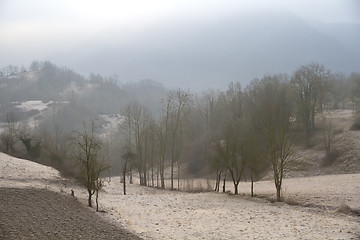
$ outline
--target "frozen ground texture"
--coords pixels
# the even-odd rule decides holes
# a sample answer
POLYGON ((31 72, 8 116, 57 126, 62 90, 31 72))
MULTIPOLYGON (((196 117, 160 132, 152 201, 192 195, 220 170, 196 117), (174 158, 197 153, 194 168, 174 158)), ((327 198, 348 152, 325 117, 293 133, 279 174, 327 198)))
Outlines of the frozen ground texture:
POLYGON ((86 207, 74 198, 63 192, 70 183, 60 177, 57 171, 51 168, 36 164, 28 161, 10 157, 0 152, 0 239, 12 240, 25 239, 43 240, 54 239, 113 239, 136 240, 141 239, 132 233, 111 223, 99 213, 95 213, 92 209, 86 207))
MULTIPOLYGON (((244 183, 240 186, 241 196, 212 193, 189 193, 161 190, 139 186, 135 184, 128 187, 128 195, 122 195, 122 188, 118 178, 112 178, 110 182, 100 196, 100 208, 107 212, 101 215, 93 213, 94 218, 99 216, 116 225, 121 226, 145 239, 360 239, 360 217, 336 213, 336 209, 343 204, 356 208, 360 208, 360 174, 349 174, 288 179, 285 180, 284 197, 300 203, 310 204, 309 207, 279 203, 272 203, 263 198, 252 199, 242 195, 248 193, 250 187, 248 183, 244 183)), ((75 189, 75 195, 81 203, 86 204, 86 192, 71 181, 62 179, 57 172, 51 168, 8 156, 0 153, 0 187, 3 194, 15 192, 20 188, 26 191, 31 188, 51 190, 63 195, 67 200, 71 189, 75 189)), ((263 196, 273 196, 274 192, 273 182, 256 182, 255 189, 256 193, 263 196)), ((18 207, 23 206, 32 207, 37 198, 22 199, 22 203, 18 207)), ((72 202, 67 203, 62 197, 55 197, 61 201, 65 201, 62 205, 64 209, 76 203, 72 202)), ((55 201, 49 192, 49 199, 40 204, 46 206, 48 201, 55 201)), ((8 204, 9 209, 16 212, 18 208, 11 208, 12 204, 8 204)), ((52 212, 60 211, 53 208, 45 210, 52 212)), ((10 229, 2 223, 0 229, 10 229)), ((41 194, 42 190, 33 190, 36 194, 41 194)), ((42 229, 43 233, 50 230, 42 229)), ((37 219, 31 219, 36 223, 37 219)))
POLYGON ((44 189, 28 188, 0 188, 0 200, 1 204, 0 213, 0 239, 12 240, 25 239, 47 240, 56 239, 114 239, 135 240, 140 239, 127 231, 122 229, 94 214, 94 212, 80 204, 75 198, 44 189))

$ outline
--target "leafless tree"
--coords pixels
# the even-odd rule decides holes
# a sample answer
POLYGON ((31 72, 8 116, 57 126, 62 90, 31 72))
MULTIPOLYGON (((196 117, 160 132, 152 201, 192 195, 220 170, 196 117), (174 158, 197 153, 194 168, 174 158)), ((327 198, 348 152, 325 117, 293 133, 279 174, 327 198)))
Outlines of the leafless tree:
POLYGON ((326 92, 328 85, 328 80, 330 72, 322 65, 316 63, 312 63, 308 65, 302 66, 294 73, 292 80, 293 88, 295 92, 295 96, 296 118, 303 126, 305 130, 306 136, 306 144, 308 148, 309 142, 311 132, 315 127, 315 114, 318 112, 322 112, 323 108, 325 92, 326 92))
POLYGON ((250 89, 252 96, 253 103, 252 105, 254 117, 254 124, 259 134, 263 137, 266 144, 266 150, 272 166, 275 186, 276 190, 277 201, 281 201, 281 191, 283 179, 287 172, 295 169, 298 163, 292 156, 294 152, 294 147, 291 136, 292 114, 292 110, 291 101, 289 95, 289 90, 288 83, 283 76, 266 76, 260 81, 252 82, 250 89))
POLYGON ((104 162, 99 153, 101 147, 101 143, 99 139, 95 136, 95 124, 92 120, 90 129, 87 129, 86 123, 84 121, 84 128, 82 132, 74 131, 74 135, 72 139, 75 146, 75 150, 74 157, 77 160, 80 172, 79 179, 84 185, 87 189, 88 195, 88 206, 92 208, 92 203, 91 199, 95 192, 97 193, 103 185, 103 183, 100 179, 100 174, 104 171, 110 167, 104 162))
POLYGON ((337 158, 338 156, 338 152, 333 147, 334 131, 331 119, 327 119, 326 117, 323 117, 323 142, 325 150, 325 154, 324 165, 333 163, 337 158))
POLYGON ((337 72, 339 73, 330 74, 328 82, 329 84, 329 93, 332 103, 332 108, 334 109, 345 108, 346 101, 349 100, 350 96, 350 85, 348 79, 344 73, 341 73, 337 72))
MULTIPOLYGON (((165 187, 164 180, 164 169, 166 156, 169 156, 170 160, 171 172, 171 189, 174 189, 174 167, 176 162, 179 164, 179 158, 181 154, 182 138, 181 130, 183 125, 184 120, 186 119, 190 111, 192 103, 192 96, 190 92, 177 89, 178 90, 171 91, 163 102, 162 119, 161 117, 158 132, 159 139, 160 145, 160 164, 161 186, 163 188, 165 187)), ((178 164, 178 169, 180 167, 178 164)))
POLYGON ((22 142, 25 147, 27 153, 27 157, 31 159, 36 159, 40 157, 41 151, 41 141, 37 139, 31 134, 31 130, 26 120, 25 120, 18 124, 18 139, 22 142))
POLYGON ((190 92, 181 90, 180 88, 175 91, 170 91, 168 98, 173 102, 172 106, 170 117, 171 121, 170 126, 171 148, 170 146, 171 166, 171 189, 174 189, 174 163, 177 162, 178 166, 178 170, 180 170, 180 158, 182 147, 183 136, 182 135, 182 130, 183 124, 189 113, 190 113, 192 101, 190 92))
POLYGON ((222 124, 224 115, 224 111, 225 109, 222 104, 223 103, 220 99, 220 94, 213 91, 209 91, 202 96, 197 102, 196 110, 200 113, 202 124, 199 126, 204 126, 205 137, 204 138, 203 143, 205 146, 204 156, 209 160, 210 168, 215 171, 216 176, 215 187, 214 191, 219 192, 220 188, 220 184, 222 173, 226 171, 226 167, 224 162, 220 154, 217 149, 218 148, 217 144, 221 141, 222 136, 220 135, 218 130, 222 124))
POLYGON ((359 111, 360 109, 360 73, 352 73, 349 77, 349 79, 351 87, 351 99, 354 105, 354 110, 359 111))
POLYGON ((245 130, 246 129, 244 124, 246 112, 243 92, 239 83, 234 84, 230 84, 229 89, 223 94, 221 96, 222 107, 226 110, 222 120, 220 134, 218 135, 219 139, 216 143, 217 149, 219 156, 218 160, 220 160, 230 174, 234 185, 234 193, 238 195, 238 186, 245 168, 246 160, 247 162, 248 155, 244 146, 246 141, 245 130))
POLYGON ((131 166, 136 158, 136 156, 134 152, 132 152, 130 147, 125 147, 123 152, 124 152, 122 156, 123 161, 122 172, 123 190, 123 194, 126 195, 126 174, 130 171, 131 167, 131 166))
POLYGON ((125 119, 124 124, 123 122, 122 127, 128 135, 128 144, 134 151, 136 157, 133 165, 138 169, 140 180, 140 184, 146 186, 147 184, 147 175, 148 163, 146 154, 147 148, 147 140, 146 136, 148 128, 152 118, 151 116, 145 107, 137 103, 133 103, 128 105, 125 109, 123 115, 125 119))
POLYGON ((323 121, 324 128, 323 131, 323 135, 324 145, 326 152, 327 155, 330 155, 331 151, 332 143, 333 134, 332 136, 332 125, 331 120, 324 118, 323 121))
POLYGON ((157 161, 158 158, 159 160, 159 148, 158 144, 159 142, 157 138, 157 132, 156 134, 157 128, 156 122, 154 119, 150 119, 150 121, 145 130, 145 148, 144 153, 147 163, 147 168, 148 184, 149 186, 151 182, 151 186, 154 187, 155 185, 155 175, 157 175, 156 170, 158 166, 157 161))
POLYGON ((14 154, 15 150, 15 148, 14 147, 18 139, 18 124, 16 123, 14 114, 12 112, 8 112, 6 116, 7 123, 6 127, 4 131, 1 135, 1 140, 5 146, 5 152, 11 155, 14 154))

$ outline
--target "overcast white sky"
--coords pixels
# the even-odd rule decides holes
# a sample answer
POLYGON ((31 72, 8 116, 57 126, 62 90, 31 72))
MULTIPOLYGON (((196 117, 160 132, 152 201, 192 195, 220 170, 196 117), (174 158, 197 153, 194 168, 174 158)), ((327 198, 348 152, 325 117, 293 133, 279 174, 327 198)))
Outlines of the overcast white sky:
POLYGON ((293 13, 306 20, 326 22, 353 22, 360 23, 360 1, 354 0, 276 0, 272 1, 264 0, 154 0, 103 0, 99 1, 87 0, 0 0, 0 67, 9 64, 27 64, 34 59, 41 59, 52 54, 56 51, 70 51, 75 48, 86 39, 95 38, 107 32, 120 32, 125 40, 140 31, 171 22, 194 21, 205 21, 229 14, 249 14, 262 11, 281 11, 293 13))

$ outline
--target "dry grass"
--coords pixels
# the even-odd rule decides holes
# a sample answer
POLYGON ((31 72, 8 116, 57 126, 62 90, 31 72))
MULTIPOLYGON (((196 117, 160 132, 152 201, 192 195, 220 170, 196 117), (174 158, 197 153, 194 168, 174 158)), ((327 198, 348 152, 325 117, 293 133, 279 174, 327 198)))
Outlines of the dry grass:
POLYGON ((293 199, 289 198, 287 199, 282 200, 285 202, 283 203, 285 203, 292 206, 299 206, 302 204, 297 201, 293 199))
POLYGON ((181 191, 193 193, 208 192, 213 191, 212 181, 208 179, 202 181, 198 179, 194 180, 195 179, 186 179, 180 189, 181 191))
POLYGON ((345 204, 343 204, 339 206, 335 211, 336 213, 340 213, 348 215, 355 215, 360 216, 360 209, 353 209, 347 205, 345 204))
POLYGON ((355 119, 355 121, 351 127, 350 130, 360 130, 360 114, 359 110, 356 114, 355 119))

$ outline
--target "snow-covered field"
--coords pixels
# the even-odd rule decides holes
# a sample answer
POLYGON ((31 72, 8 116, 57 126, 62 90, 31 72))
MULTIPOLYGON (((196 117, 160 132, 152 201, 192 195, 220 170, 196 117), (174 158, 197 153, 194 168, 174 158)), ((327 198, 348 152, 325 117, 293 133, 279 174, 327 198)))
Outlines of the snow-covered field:
POLYGON ((31 101, 27 101, 19 103, 16 107, 26 112, 28 111, 35 110, 42 111, 44 110, 49 106, 47 105, 52 103, 50 101, 48 104, 41 102, 43 101, 38 100, 35 100, 31 101))
MULTIPOLYGON (((249 192, 249 183, 243 183, 240 187, 240 196, 210 192, 204 193, 188 193, 155 189, 141 186, 135 184, 128 186, 127 196, 122 195, 122 186, 118 178, 112 178, 100 196, 100 208, 107 212, 104 216, 110 221, 115 222, 146 239, 360 239, 360 217, 335 213, 336 208, 345 203, 353 208, 360 208, 360 174, 349 174, 289 179, 285 180, 284 196, 300 203, 304 202, 322 207, 308 207, 278 203, 272 203, 262 198, 251 198, 242 195, 249 192)), ((82 203, 86 203, 86 192, 73 182, 62 178, 56 170, 27 161, 19 159, 0 153, 0 187, 25 187, 44 188, 69 195, 71 189, 75 189, 75 194, 82 203)), ((257 194, 271 196, 274 192, 273 182, 256 182, 255 189, 257 194)), ((230 182, 227 187, 231 187, 230 182)))

